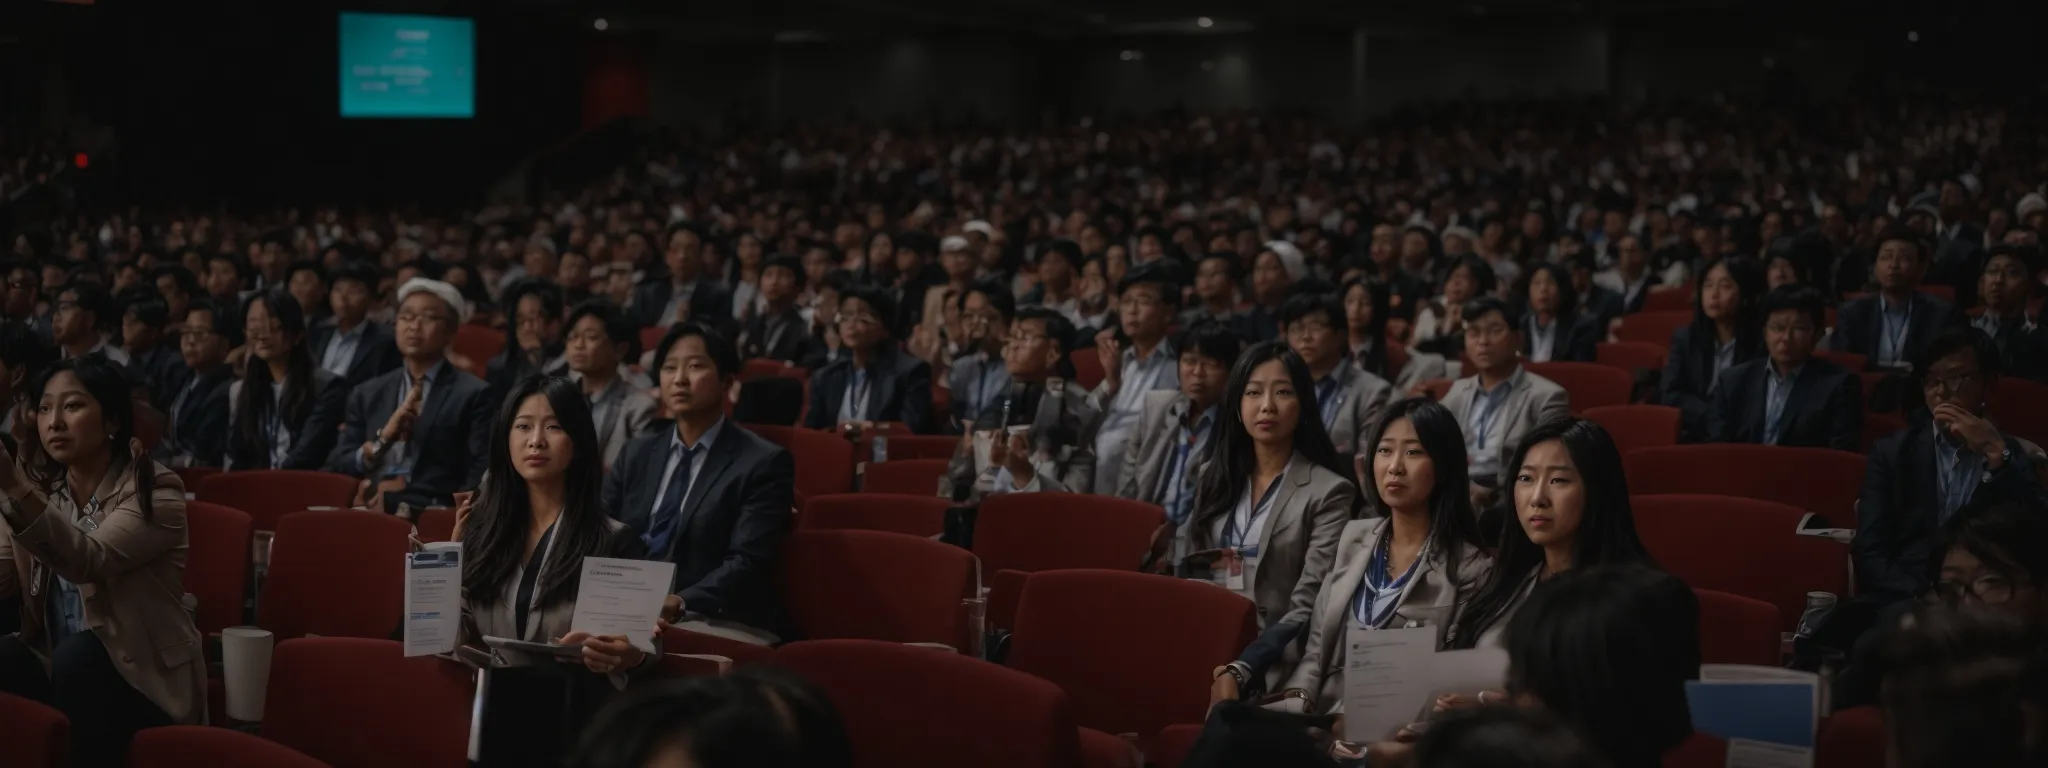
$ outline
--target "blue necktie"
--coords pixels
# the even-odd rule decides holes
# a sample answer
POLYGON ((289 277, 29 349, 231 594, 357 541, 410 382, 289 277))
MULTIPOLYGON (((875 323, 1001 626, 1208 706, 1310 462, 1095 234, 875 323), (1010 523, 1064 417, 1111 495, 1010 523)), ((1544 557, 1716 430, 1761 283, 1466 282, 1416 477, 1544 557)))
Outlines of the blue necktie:
POLYGON ((702 447, 701 443, 698 447, 680 448, 680 458, 659 504, 654 511, 648 532, 642 536, 650 557, 663 558, 667 553, 669 544, 679 519, 690 486, 694 456, 702 447))

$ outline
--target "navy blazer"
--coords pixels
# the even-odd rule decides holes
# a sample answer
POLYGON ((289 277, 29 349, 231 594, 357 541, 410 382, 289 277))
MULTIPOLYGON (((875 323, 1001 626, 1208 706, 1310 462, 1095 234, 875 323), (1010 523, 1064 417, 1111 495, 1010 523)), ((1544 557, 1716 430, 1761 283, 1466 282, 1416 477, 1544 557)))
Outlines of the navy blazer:
MULTIPOLYGON (((1703 344, 1695 345, 1692 340, 1693 326, 1682 326, 1674 331, 1668 348, 1667 363, 1659 382, 1659 400, 1664 405, 1679 408, 1681 412, 1680 443, 1704 443, 1709 437, 1709 424, 1713 401, 1710 391, 1714 375, 1715 342, 1711 340, 1703 344)), ((1762 347, 1753 345, 1746 348, 1738 344, 1730 368, 1762 356, 1762 347)))
MULTIPOLYGON (((1862 442, 1861 376, 1825 360, 1814 358, 1808 360, 1793 379, 1783 415, 1785 420, 1777 445, 1859 451, 1862 442)), ((1716 388, 1709 424, 1709 439, 1714 442, 1763 444, 1768 404, 1769 357, 1763 357, 1725 369, 1716 388)))
MULTIPOLYGON (((1935 439, 1939 439, 1933 420, 1922 412, 1907 429, 1876 442, 1868 455, 1866 475, 1858 505, 1857 531, 1852 544, 1852 559, 1860 593, 1888 602, 1908 598, 1931 582, 1941 554, 1937 550, 1939 508, 1935 439)), ((2041 493, 2028 457, 2017 439, 2001 431, 2010 459, 1978 484, 1957 515, 2005 501, 2036 499, 2041 493)))
MULTIPOLYGON (((733 300, 731 292, 725 285, 707 276, 700 276, 695 283, 689 303, 689 319, 724 332, 734 323, 733 300)), ((673 295, 674 285, 667 277, 645 280, 634 289, 633 305, 629 313, 641 327, 661 325, 662 317, 673 295)))
POLYGON ((190 466, 217 467, 222 465, 227 435, 228 388, 234 379, 229 366, 223 365, 211 374, 200 378, 196 387, 178 404, 175 392, 169 414, 170 456, 185 456, 190 458, 190 466))
MULTIPOLYGON (((1879 342, 1885 331, 1879 295, 1870 295, 1845 303, 1839 310, 1830 348, 1834 350, 1866 355, 1871 365, 1876 365, 1879 342)), ((1914 291, 1909 302, 1910 312, 1901 360, 1907 362, 1917 359, 1934 337, 1943 329, 1966 322, 1966 316, 1958 312, 1947 302, 1919 291, 1914 291)))
POLYGON ((2048 381, 2048 328, 2040 325, 2038 318, 2023 315, 2024 321, 2002 324, 1997 334, 1991 337, 2000 357, 2002 375, 2011 376, 2037 381, 2048 381))
POLYGON ((350 389, 344 379, 316 367, 314 373, 314 399, 304 418, 299 422, 290 426, 290 446, 283 466, 272 466, 270 450, 246 439, 230 419, 227 423, 227 468, 231 471, 271 469, 318 470, 324 466, 338 438, 350 389))
MULTIPOLYGON (((1598 338, 1605 339, 1606 329, 1612 321, 1624 314, 1623 299, 1621 294, 1596 284, 1580 299, 1578 312, 1594 324, 1598 338)), ((1642 302, 1638 299, 1638 309, 1642 302)))
MULTIPOLYGON (((878 354, 871 357, 865 372, 869 379, 866 415, 869 421, 900 421, 919 434, 928 432, 927 417, 932 400, 930 366, 915 356, 897 350, 893 341, 885 340, 878 346, 878 354)), ((841 404, 852 381, 853 361, 848 357, 822 367, 812 378, 810 407, 805 422, 807 428, 825 430, 833 429, 840 420, 841 404)))
MULTIPOLYGON (((724 422, 689 490, 667 552, 648 553, 651 559, 676 563, 672 593, 681 596, 686 611, 782 634, 782 613, 777 596, 776 576, 782 547, 792 523, 795 465, 789 452, 729 420, 724 422)), ((673 422, 660 420, 627 445, 605 479, 602 503, 614 518, 638 533, 649 530, 656 496, 662 492, 671 443, 677 434, 673 422)))
POLYGON ((814 347, 820 345, 812 338, 811 327, 795 309, 779 315, 764 314, 755 316, 745 323, 740 339, 742 357, 749 359, 761 358, 789 364, 799 364, 812 357, 814 347), (769 325, 771 318, 785 324, 777 337, 769 325), (772 335, 775 342, 773 348, 767 344, 772 335))
MULTIPOLYGON (((1603 324, 1597 334, 1590 317, 1579 314, 1561 316, 1553 320, 1558 329, 1554 332, 1550 362, 1595 362, 1598 341, 1605 336, 1603 324)), ((1526 327, 1523 331, 1524 340, 1521 351, 1525 358, 1531 354, 1535 335, 1526 327)), ((1532 313, 1525 316, 1530 317, 1530 326, 1533 327, 1534 317, 1532 313)))
MULTIPOLYGON (((488 464, 490 435, 496 408, 484 381, 445 362, 438 366, 419 417, 412 428, 408 450, 417 455, 405 490, 440 504, 451 504, 454 492, 476 488, 488 464)), ((403 367, 379 376, 352 390, 348 396, 343 427, 327 463, 329 471, 364 477, 358 458, 361 447, 384 427, 400 403, 407 372, 403 367)))
MULTIPOLYGON (((343 380, 351 390, 376 377, 398 368, 403 362, 391 330, 380 324, 365 320, 363 328, 363 335, 353 351, 351 361, 343 380)), ((308 338, 308 345, 316 368, 320 368, 329 345, 337 334, 337 327, 331 324, 313 327, 308 338)))

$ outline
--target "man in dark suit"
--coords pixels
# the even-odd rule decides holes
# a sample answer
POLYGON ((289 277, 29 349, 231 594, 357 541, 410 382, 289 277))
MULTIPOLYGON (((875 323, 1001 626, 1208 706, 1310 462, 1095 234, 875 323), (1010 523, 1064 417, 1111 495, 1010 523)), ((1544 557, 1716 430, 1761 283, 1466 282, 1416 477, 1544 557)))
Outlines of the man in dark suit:
POLYGON ((130 360, 129 370, 131 377, 149 389, 151 404, 161 411, 167 410, 176 396, 179 386, 187 376, 175 336, 166 337, 165 331, 170 325, 171 315, 164 301, 148 293, 148 289, 137 287, 138 296, 127 302, 122 310, 121 345, 130 360))
POLYGON ((628 444, 606 479, 602 496, 606 509, 641 536, 652 558, 677 565, 665 614, 681 616, 675 623, 679 628, 760 645, 773 645, 782 633, 782 610, 776 596, 777 562, 792 519, 794 461, 786 450, 724 419, 724 400, 739 372, 740 360, 735 346, 716 332, 691 322, 673 326, 654 353, 663 406, 676 417, 672 427, 662 422, 628 444))
POLYGON ((222 324, 233 315, 223 311, 209 298, 195 297, 189 301, 180 340, 184 371, 167 410, 169 421, 166 437, 159 450, 168 465, 176 467, 222 467, 228 432, 228 392, 235 375, 225 362, 230 350, 242 344, 241 324, 222 324))
POLYGON ((1912 231, 1898 229, 1887 232, 1880 241, 1873 268, 1880 290, 1876 295, 1857 299, 1841 306, 1832 342, 1832 349, 1865 355, 1872 369, 1896 370, 1907 368, 1926 348, 1927 341, 1944 328, 1960 324, 1965 320, 1949 303, 1917 290, 1928 268, 1928 246, 1912 231))
POLYGON ((2027 302, 2040 267, 2040 253, 2035 247, 2001 243, 1991 249, 1978 283, 1985 306, 1984 312, 1971 323, 1990 337, 2000 359, 2000 367, 2003 374, 2039 381, 2048 380, 2048 328, 2043 328, 2038 318, 2028 313, 2027 302))
POLYGON ((1861 380, 1857 373, 1812 356, 1819 332, 1825 321, 1825 307, 1818 292, 1804 286, 1783 286, 1766 295, 1764 300, 1766 357, 1733 366, 1723 371, 1714 392, 1708 430, 1710 441, 1829 448, 1854 451, 1860 447, 1862 428, 1861 380))
POLYGON ((349 396, 343 430, 328 463, 328 470, 363 478, 357 504, 394 511, 401 502, 418 508, 451 505, 454 492, 475 488, 488 465, 490 429, 495 409, 486 382, 449 364, 445 354, 458 326, 467 320, 466 305, 453 285, 416 277, 400 287, 396 327, 397 345, 405 364, 354 389, 349 396))
POLYGON ((665 253, 667 275, 649 277, 636 287, 628 310, 632 312, 642 326, 668 326, 678 322, 693 321, 707 324, 714 328, 729 327, 733 321, 732 295, 726 287, 715 280, 702 278, 702 235, 688 224, 677 224, 669 230, 665 253))
POLYGON ((818 370, 812 379, 811 402, 804 426, 813 429, 832 429, 842 425, 897 421, 920 433, 927 430, 926 418, 931 402, 931 372, 927 363, 898 349, 887 326, 887 318, 894 317, 895 305, 882 290, 862 285, 842 295, 836 316, 840 337, 849 355, 818 370))
POLYGON ((1624 235, 1617 239, 1615 249, 1618 258, 1614 267, 1593 276, 1593 283, 1612 292, 1620 297, 1622 314, 1631 314, 1640 311, 1652 289, 1660 284, 1660 278, 1652 268, 1649 254, 1639 238, 1633 235, 1624 235))
POLYGON ((1613 321, 1623 315, 1623 302, 1622 295, 1594 282, 1595 265, 1592 253, 1580 253, 1572 257, 1568 264, 1572 280, 1572 287, 1578 296, 1579 315, 1594 327, 1598 340, 1604 340, 1613 321))
POLYGON ((815 343, 809 335, 809 325, 795 305, 804 290, 806 277, 801 263, 793 256, 776 256, 768 260, 760 270, 759 291, 768 308, 749 319, 740 338, 740 345, 744 359, 765 358, 794 366, 809 357, 815 343))
POLYGON ((309 349, 317 365, 328 373, 342 377, 351 389, 399 367, 402 360, 390 330, 367 319, 374 303, 379 280, 376 269, 359 262, 345 265, 334 274, 329 291, 328 303, 333 312, 331 324, 324 323, 311 329, 309 336, 309 349))

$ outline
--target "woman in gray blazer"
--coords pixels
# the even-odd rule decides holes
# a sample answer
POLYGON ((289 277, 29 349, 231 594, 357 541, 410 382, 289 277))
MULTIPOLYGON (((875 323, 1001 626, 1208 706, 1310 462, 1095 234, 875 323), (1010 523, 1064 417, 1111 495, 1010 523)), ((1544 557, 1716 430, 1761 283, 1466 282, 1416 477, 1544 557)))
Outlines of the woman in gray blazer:
POLYGON ((1510 463, 1515 517, 1503 519, 1495 565, 1487 580, 1460 613, 1445 644, 1448 648, 1501 647, 1501 637, 1511 617, 1537 585, 1567 571, 1605 564, 1634 563, 1651 564, 1651 558, 1637 534, 1621 459, 1613 439, 1597 423, 1577 418, 1547 423, 1532 431, 1518 447, 1510 463))
POLYGON ((486 648, 484 636, 581 647, 580 670, 569 673, 566 733, 571 733, 613 692, 624 687, 628 674, 651 666, 660 653, 646 653, 619 636, 591 636, 570 627, 586 556, 643 559, 645 548, 631 530, 607 517, 601 503, 602 456, 587 402, 578 385, 560 377, 530 377, 509 395, 495 423, 488 470, 480 493, 458 506, 457 538, 463 547, 464 643, 490 656, 495 667, 553 666, 552 656, 486 648))
POLYGON ((1201 575, 1254 601, 1260 626, 1300 622, 1308 614, 1335 552, 1338 533, 1357 510, 1358 496, 1346 462, 1339 457, 1322 425, 1308 366, 1281 341, 1251 346, 1234 365, 1218 410, 1220 421, 1199 477, 1189 535, 1194 553, 1181 563, 1184 575, 1201 575))
MULTIPOLYGON (((1312 714, 1340 713, 1342 709, 1344 639, 1354 624, 1369 629, 1439 627, 1439 644, 1458 607, 1485 579, 1492 563, 1483 551, 1469 495, 1462 434, 1452 413, 1426 397, 1392 403, 1371 437, 1370 481, 1364 491, 1370 507, 1384 511, 1385 517, 1351 522, 1341 533, 1331 575, 1314 602, 1300 661, 1284 679, 1283 690, 1303 692, 1312 714)), ((1365 741, 1378 735, 1353 734, 1365 741)))

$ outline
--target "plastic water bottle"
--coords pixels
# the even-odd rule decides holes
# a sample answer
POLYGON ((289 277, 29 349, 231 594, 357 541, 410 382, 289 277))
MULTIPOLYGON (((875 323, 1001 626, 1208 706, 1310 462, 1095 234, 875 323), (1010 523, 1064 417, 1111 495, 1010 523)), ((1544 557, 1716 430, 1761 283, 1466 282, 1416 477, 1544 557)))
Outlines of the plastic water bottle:
POLYGON ((1796 626, 1795 634, 1796 638, 1805 639, 1813 637, 1819 628, 1826 620, 1838 602, 1838 597, 1831 593, 1817 591, 1807 593, 1806 606, 1796 626))

